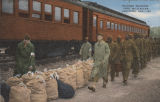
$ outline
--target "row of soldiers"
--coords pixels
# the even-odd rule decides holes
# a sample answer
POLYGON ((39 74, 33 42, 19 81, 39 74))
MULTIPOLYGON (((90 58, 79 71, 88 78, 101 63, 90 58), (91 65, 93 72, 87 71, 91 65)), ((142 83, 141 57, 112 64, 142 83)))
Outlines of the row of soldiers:
POLYGON ((126 35, 124 40, 119 36, 116 41, 113 41, 112 37, 108 37, 106 42, 104 41, 103 36, 102 34, 98 34, 97 39, 98 40, 95 44, 94 46, 94 50, 92 52, 92 46, 90 42, 88 41, 88 37, 85 38, 85 41, 82 46, 80 50, 80 53, 82 60, 87 60, 88 58, 92 58, 93 58, 94 62, 94 63, 90 78, 90 84, 88 87, 88 89, 93 91, 94 93, 96 89, 96 83, 98 82, 99 78, 103 78, 103 88, 106 88, 106 85, 108 81, 108 77, 110 73, 111 78, 111 82, 115 80, 115 76, 119 77, 119 72, 122 71, 123 79, 123 84, 126 85, 127 85, 129 75, 131 68, 132 70, 132 72, 135 78, 137 77, 139 72, 146 67, 147 62, 151 60, 151 58, 154 58, 160 55, 160 39, 156 39, 149 38, 146 36, 144 36, 136 34, 135 33, 133 37, 131 34, 126 35), (93 53, 93 57, 92 57, 92 53, 93 53))

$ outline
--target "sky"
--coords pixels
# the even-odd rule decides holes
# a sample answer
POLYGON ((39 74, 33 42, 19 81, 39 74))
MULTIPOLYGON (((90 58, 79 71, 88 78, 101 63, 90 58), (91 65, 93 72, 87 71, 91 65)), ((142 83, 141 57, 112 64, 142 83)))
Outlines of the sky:
POLYGON ((112 9, 128 15, 139 19, 144 21, 147 22, 148 25, 152 27, 155 27, 160 26, 160 0, 81 0, 84 1, 88 1, 97 2, 97 3, 112 9), (145 11, 144 9, 140 11, 144 11, 143 12, 141 12, 137 10, 136 10, 133 12, 123 12, 124 10, 125 7, 126 9, 126 5, 133 5, 135 9, 135 6, 137 5, 141 5, 141 7, 136 7, 137 8, 148 8, 148 10, 145 9, 145 11), (145 7, 144 6, 145 4, 145 7), (149 7, 146 7, 147 6, 149 7))

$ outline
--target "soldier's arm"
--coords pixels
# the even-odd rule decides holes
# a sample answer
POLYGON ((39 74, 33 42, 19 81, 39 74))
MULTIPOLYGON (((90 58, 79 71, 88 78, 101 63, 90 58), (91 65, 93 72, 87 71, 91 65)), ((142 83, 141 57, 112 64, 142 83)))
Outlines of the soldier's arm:
POLYGON ((135 56, 133 57, 139 58, 139 50, 134 42, 132 42, 133 50, 132 50, 134 54, 135 52, 135 56))
POLYGON ((89 44, 89 53, 88 51, 89 54, 90 59, 92 56, 92 46, 93 45, 89 44))
POLYGON ((82 44, 79 54, 82 55, 82 51, 84 46, 84 44, 82 44))
POLYGON ((108 60, 110 53, 110 49, 107 43, 106 42, 105 48, 105 52, 104 59, 105 61, 108 60))
POLYGON ((111 59, 115 60, 118 54, 119 49, 118 51, 118 45, 116 44, 114 44, 113 51, 115 51, 114 55, 113 53, 113 58, 111 59))

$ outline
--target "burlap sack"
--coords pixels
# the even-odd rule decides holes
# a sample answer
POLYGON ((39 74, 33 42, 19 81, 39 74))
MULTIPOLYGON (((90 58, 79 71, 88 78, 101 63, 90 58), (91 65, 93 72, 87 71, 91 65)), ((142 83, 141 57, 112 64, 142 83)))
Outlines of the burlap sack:
POLYGON ((54 70, 57 72, 59 76, 59 78, 61 81, 70 85, 75 89, 77 88, 76 85, 76 70, 71 67, 73 66, 68 66, 68 67, 61 69, 54 70))
POLYGON ((81 88, 84 87, 85 83, 84 77, 83 70, 81 66, 80 65, 77 69, 76 67, 76 84, 77 88, 81 88))
POLYGON ((3 96, 0 95, 0 102, 5 102, 3 96))
POLYGON ((45 80, 47 78, 44 72, 36 71, 34 75, 38 76, 42 76, 44 79, 45 80))
POLYGON ((23 81, 22 78, 13 77, 9 78, 6 82, 10 87, 12 86, 16 86, 22 82, 23 81))
POLYGON ((25 74, 22 76, 23 82, 23 83, 27 84, 26 83, 36 78, 36 75, 32 73, 33 74, 25 74))
POLYGON ((44 79, 41 77, 40 79, 40 76, 36 76, 36 79, 34 79, 30 81, 26 84, 27 86, 31 91, 31 102, 47 102, 46 86, 44 79))
POLYGON ((56 79, 49 77, 46 79, 46 86, 47 100, 51 101, 49 100, 52 100, 59 98, 58 97, 58 87, 56 79))
POLYGON ((19 86, 12 86, 11 89, 9 97, 9 102, 31 102, 30 97, 31 92, 27 87, 18 85, 19 86))
POLYGON ((92 65, 86 62, 84 62, 83 65, 83 69, 84 81, 85 85, 88 85, 88 81, 90 78, 91 73, 92 69, 92 65))

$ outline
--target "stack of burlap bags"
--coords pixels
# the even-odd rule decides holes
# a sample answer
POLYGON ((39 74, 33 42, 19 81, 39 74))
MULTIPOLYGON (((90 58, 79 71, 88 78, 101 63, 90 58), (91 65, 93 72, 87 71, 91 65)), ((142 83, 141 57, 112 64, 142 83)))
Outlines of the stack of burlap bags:
POLYGON ((20 78, 14 77, 8 79, 7 82, 7 83, 10 87, 11 85, 10 98, 9 102, 47 102, 47 100, 51 100, 59 98, 58 97, 58 90, 57 81, 55 79, 48 76, 45 76, 44 78, 44 74, 38 73, 29 73, 24 75, 20 78))
POLYGON ((78 62, 72 65, 67 65, 66 68, 61 68, 47 71, 43 72, 38 72, 38 71, 34 73, 30 72, 24 75, 20 78, 16 77, 12 77, 8 79, 6 83, 10 86, 11 86, 10 99, 10 101, 8 102, 45 102, 59 98, 58 97, 58 87, 57 82, 54 76, 57 75, 58 75, 58 79, 65 83, 66 83, 72 86, 75 90, 79 88, 81 88, 88 84, 88 80, 91 73, 92 66, 93 62, 92 60, 87 60, 89 61, 81 62, 83 61, 78 61, 78 62))

